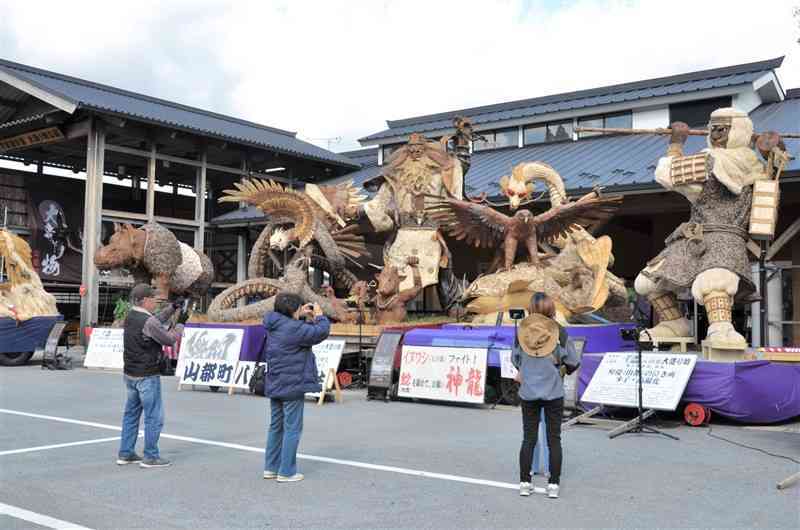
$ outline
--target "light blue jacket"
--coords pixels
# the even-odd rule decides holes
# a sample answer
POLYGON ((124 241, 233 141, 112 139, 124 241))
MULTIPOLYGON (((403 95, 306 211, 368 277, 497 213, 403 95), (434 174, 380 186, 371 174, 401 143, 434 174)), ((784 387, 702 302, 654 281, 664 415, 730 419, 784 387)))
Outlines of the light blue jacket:
POLYGON ((562 329, 559 342, 551 354, 543 357, 534 357, 527 354, 516 343, 513 348, 511 360, 515 367, 519 370, 521 379, 519 394, 520 399, 527 401, 536 400, 552 400, 564 397, 564 389, 559 367, 562 364, 566 366, 568 373, 572 373, 580 365, 573 343, 562 329))

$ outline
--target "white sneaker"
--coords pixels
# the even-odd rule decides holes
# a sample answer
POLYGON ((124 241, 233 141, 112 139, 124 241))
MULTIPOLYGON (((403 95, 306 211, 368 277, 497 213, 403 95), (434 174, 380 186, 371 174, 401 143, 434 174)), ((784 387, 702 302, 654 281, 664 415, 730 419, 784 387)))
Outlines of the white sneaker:
POLYGON ((531 495, 532 488, 532 484, 529 482, 520 482, 519 493, 520 496, 522 496, 526 497, 531 495))
POLYGON ((300 473, 296 473, 291 476, 287 476, 277 475, 276 481, 280 483, 289 482, 295 482, 304 480, 304 475, 300 473))
POLYGON ((276 472, 270 471, 264 471, 263 474, 263 478, 266 479, 276 479, 278 475, 277 474, 276 472))
POLYGON ((547 494, 548 498, 550 498, 555 499, 559 497, 559 485, 557 484, 548 484, 547 487, 547 494))

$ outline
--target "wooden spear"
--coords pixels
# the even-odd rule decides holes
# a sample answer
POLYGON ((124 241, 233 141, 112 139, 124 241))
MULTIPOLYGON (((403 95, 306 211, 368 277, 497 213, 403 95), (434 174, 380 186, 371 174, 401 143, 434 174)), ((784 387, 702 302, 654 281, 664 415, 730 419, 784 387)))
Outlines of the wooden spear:
MULTIPOLYGON (((667 128, 635 129, 631 128, 607 128, 585 127, 576 127, 575 132, 610 134, 648 135, 671 135, 673 129, 667 128)), ((694 136, 704 136, 708 135, 708 131, 704 129, 689 129, 688 134, 694 136)), ((781 138, 800 138, 800 133, 778 133, 781 138)))

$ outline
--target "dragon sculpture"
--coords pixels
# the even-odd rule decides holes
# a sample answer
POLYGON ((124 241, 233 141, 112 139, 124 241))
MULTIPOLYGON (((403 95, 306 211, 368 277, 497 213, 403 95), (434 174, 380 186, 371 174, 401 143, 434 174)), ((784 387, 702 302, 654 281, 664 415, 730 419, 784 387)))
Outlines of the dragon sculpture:
POLYGON ((252 178, 235 184, 236 190, 225 190, 219 202, 242 202, 256 206, 270 217, 270 222, 262 231, 252 250, 248 265, 248 279, 227 289, 215 298, 208 310, 209 319, 217 321, 233 321, 258 319, 273 307, 275 295, 280 291, 294 292, 307 301, 319 303, 326 315, 344 322, 351 318, 343 300, 317 293, 307 283, 307 267, 312 266, 330 273, 337 288, 349 293, 358 280, 347 268, 348 263, 360 266, 357 260, 368 253, 363 238, 355 233, 357 226, 344 223, 343 216, 346 209, 360 205, 363 198, 349 182, 333 186, 319 186, 307 184, 304 193, 285 187, 275 182, 252 178), (265 265, 269 259, 283 275, 278 278, 266 278, 265 265), (285 269, 275 251, 294 250, 294 254, 285 269), (238 301, 257 295, 265 299, 242 307, 237 307, 238 301), (284 224, 291 224, 291 228, 283 229, 284 224))

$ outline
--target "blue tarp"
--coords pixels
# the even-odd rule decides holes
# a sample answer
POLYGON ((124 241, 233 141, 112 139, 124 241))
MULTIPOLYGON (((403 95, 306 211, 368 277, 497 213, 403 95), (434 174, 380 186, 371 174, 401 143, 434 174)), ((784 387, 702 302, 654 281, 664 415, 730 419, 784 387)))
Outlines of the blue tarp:
POLYGON ((43 348, 46 342, 48 336, 55 322, 63 319, 62 315, 56 316, 48 316, 34 317, 23 322, 19 322, 11 318, 0 318, 0 353, 32 352, 39 348, 43 348))

